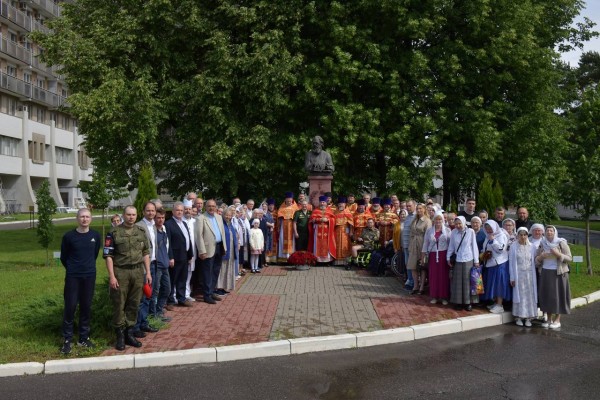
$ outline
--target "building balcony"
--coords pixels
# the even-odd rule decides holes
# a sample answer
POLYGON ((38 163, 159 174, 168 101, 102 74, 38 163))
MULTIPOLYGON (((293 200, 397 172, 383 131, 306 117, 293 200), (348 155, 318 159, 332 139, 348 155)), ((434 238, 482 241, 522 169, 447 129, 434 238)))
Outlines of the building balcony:
POLYGON ((30 3, 36 4, 38 9, 44 11, 49 14, 53 17, 59 17, 61 14, 61 7, 59 4, 55 4, 53 0, 29 0, 30 3))
POLYGON ((66 106, 66 98, 36 86, 32 84, 0 72, 0 89, 2 89, 13 93, 19 96, 21 101, 31 101, 40 103, 52 109, 55 109, 61 106, 66 106))
POLYGON ((0 41, 0 52, 4 53, 17 59, 29 66, 41 71, 54 77, 54 69, 48 66, 44 63, 39 60, 39 54, 33 54, 33 52, 26 48, 8 39, 3 37, 0 41))

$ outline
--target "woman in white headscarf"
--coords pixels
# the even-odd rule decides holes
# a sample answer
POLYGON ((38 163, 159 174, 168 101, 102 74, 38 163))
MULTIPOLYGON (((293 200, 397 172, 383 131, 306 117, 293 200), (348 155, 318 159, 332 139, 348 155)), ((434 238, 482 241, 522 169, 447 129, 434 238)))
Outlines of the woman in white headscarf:
POLYGON ((474 231, 466 226, 466 220, 462 215, 454 219, 455 228, 451 233, 446 257, 452 271, 451 286, 451 293, 450 302, 454 303, 458 309, 462 307, 467 311, 472 311, 472 303, 479 303, 478 295, 471 295, 470 273, 473 266, 479 267, 479 254, 474 231))
POLYGON ((493 220, 488 220, 484 225, 484 229, 486 233, 487 237, 483 247, 483 256, 484 262, 483 277, 485 292, 480 299, 490 301, 494 301, 494 303, 488 307, 491 313, 500 313, 504 312, 503 303, 504 300, 510 301, 512 297, 512 293, 509 281, 508 258, 508 239, 503 229, 493 220))
POLYGON ((561 314, 570 314, 570 290, 568 268, 568 264, 572 259, 570 249, 566 240, 558 237, 557 229, 554 226, 550 225, 546 227, 545 238, 542 239, 541 246, 538 250, 535 262, 542 266, 539 288, 539 300, 541 311, 548 313, 548 321, 542 324, 542 327, 553 329, 561 328, 560 318, 561 314))
POLYGON ((534 255, 532 250, 533 246, 528 238, 528 231, 526 227, 520 227, 517 231, 517 242, 513 243, 509 251, 509 263, 510 283, 513 289, 512 297, 513 299, 513 306, 512 313, 515 317, 517 326, 521 326, 532 327, 531 320, 537 316, 537 295, 536 272, 535 268, 534 255))
POLYGON ((428 229, 425 234, 421 258, 421 262, 428 265, 429 283, 429 295, 433 298, 430 303, 435 304, 439 299, 443 305, 448 305, 449 293, 450 286, 449 271, 450 269, 446 257, 451 230, 445 226, 443 214, 438 210, 433 217, 433 226, 428 229))

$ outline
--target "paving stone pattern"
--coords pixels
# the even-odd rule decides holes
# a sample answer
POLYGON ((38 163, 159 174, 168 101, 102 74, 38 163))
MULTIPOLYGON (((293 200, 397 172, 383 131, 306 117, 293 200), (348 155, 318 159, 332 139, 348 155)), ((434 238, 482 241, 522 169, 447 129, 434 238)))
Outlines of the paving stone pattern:
POLYGON ((123 353, 112 349, 105 351, 103 355, 141 353, 208 347, 294 338, 371 331, 436 321, 485 312, 480 310, 469 313, 462 311, 454 311, 451 306, 431 305, 429 296, 410 296, 402 287, 402 283, 395 277, 375 277, 362 270, 347 271, 341 267, 314 267, 307 271, 299 271, 286 267, 273 266, 263 269, 261 274, 246 274, 237 284, 236 290, 215 305, 210 305, 197 300, 190 308, 179 307, 166 314, 173 318, 167 327, 142 339, 143 347, 136 349, 128 346, 123 353))

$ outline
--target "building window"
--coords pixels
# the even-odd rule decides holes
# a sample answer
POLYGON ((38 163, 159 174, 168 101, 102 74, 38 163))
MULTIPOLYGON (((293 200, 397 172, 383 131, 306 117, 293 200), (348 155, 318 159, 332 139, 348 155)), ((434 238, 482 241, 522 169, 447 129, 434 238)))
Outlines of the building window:
POLYGON ((89 167, 89 159, 86 152, 84 147, 80 145, 80 149, 78 152, 78 163, 81 169, 88 169, 89 167))
POLYGON ((45 87, 45 79, 41 78, 40 77, 37 81, 37 86, 40 88, 45 89, 46 85, 45 87))
POLYGON ((19 141, 19 139, 14 138, 6 136, 0 135, 0 154, 10 156, 17 157, 17 152, 19 141))
POLYGON ((38 106, 35 107, 36 115, 36 121, 42 123, 46 123, 46 112, 45 108, 38 106))
POLYGON ((24 78, 23 78, 26 83, 31 83, 31 79, 32 77, 31 73, 25 72, 24 74, 24 78))
POLYGON ((33 133, 32 136, 32 141, 29 142, 29 158, 35 163, 45 163, 45 136, 41 134, 33 133))
POLYGON ((6 108, 7 114, 14 116, 16 115, 17 109, 17 100, 11 97, 7 97, 7 101, 6 108))
POLYGON ((7 75, 14 77, 16 77, 17 71, 16 66, 8 64, 6 67, 6 71, 7 75))
POLYGON ((61 164, 72 164, 71 157, 71 150, 65 148, 57 147, 55 148, 56 152, 56 163, 61 164))

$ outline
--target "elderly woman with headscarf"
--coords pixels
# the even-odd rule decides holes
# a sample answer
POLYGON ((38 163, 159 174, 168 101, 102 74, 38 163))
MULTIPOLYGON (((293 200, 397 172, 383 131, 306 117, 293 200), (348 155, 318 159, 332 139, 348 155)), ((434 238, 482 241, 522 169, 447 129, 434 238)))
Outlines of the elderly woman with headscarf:
POLYGON ((548 321, 542 324, 542 327, 553 329, 561 328, 560 318, 561 314, 570 314, 570 292, 569 277, 568 273, 569 269, 567 263, 572 260, 571 252, 566 240, 558 237, 558 233, 556 227, 550 225, 546 227, 545 236, 542 240, 541 246, 538 250, 535 260, 536 264, 541 264, 541 274, 539 288, 539 300, 541 311, 548 313, 548 321))
MULTIPOLYGON (((544 236, 544 225, 538 223, 534 223, 529 230, 529 240, 532 245, 532 252, 534 257, 536 257, 538 249, 541 247, 541 242, 544 236)), ((536 278, 537 286, 539 289, 540 283, 541 264, 536 267, 536 278)), ((542 313, 541 321, 547 322, 547 313, 542 313)), ((539 295, 538 297, 538 308, 539 306, 539 295)))
POLYGON ((450 294, 450 284, 449 273, 450 269, 446 257, 451 230, 445 226, 443 214, 438 210, 433 217, 433 226, 428 229, 425 233, 421 259, 421 263, 427 263, 429 276, 429 294, 432 299, 430 303, 435 305, 439 299, 443 305, 447 305, 450 294))
POLYGON ((414 284, 414 288, 411 292, 411 294, 423 294, 426 275, 426 271, 423 267, 420 262, 425 233, 431 226, 431 221, 428 216, 424 204, 418 204, 416 208, 416 215, 410 226, 410 237, 408 250, 409 256, 407 263, 407 268, 412 274, 414 284), (419 274, 421 279, 419 280, 419 274))
POLYGON ((483 225, 487 235, 483 250, 483 257, 484 262, 483 277, 485 292, 482 296, 482 300, 491 301, 495 301, 487 308, 493 313, 504 313, 503 300, 510 301, 512 296, 509 280, 508 259, 508 239, 506 234, 496 221, 490 219, 483 225))
POLYGON ((479 267, 479 254, 474 231, 466 226, 466 219, 462 216, 454 218, 454 224, 455 228, 451 233, 446 257, 452 272, 450 295, 451 293, 450 301, 456 305, 456 308, 464 307, 465 311, 472 311, 472 304, 479 302, 478 295, 471 295, 471 270, 472 266, 479 267))
POLYGON ((518 241, 511 246, 509 253, 509 268, 510 284, 513 289, 512 295, 513 303, 512 315, 516 317, 516 325, 521 326, 532 327, 531 320, 537 316, 537 290, 535 264, 534 260, 533 247, 528 238, 528 230, 524 227, 520 227, 517 231, 518 241))

